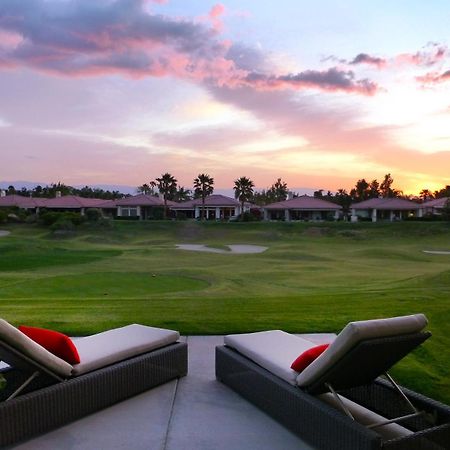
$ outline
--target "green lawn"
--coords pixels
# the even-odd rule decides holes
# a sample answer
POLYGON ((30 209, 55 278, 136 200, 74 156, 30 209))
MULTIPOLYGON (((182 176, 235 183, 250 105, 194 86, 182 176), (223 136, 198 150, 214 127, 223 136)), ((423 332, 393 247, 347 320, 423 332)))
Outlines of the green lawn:
POLYGON ((13 233, 0 239, 0 316, 17 325, 24 324, 53 328, 74 335, 88 334, 133 322, 177 329, 184 334, 220 334, 280 328, 292 332, 338 332, 348 321, 422 312, 428 316, 433 337, 396 367, 394 373, 403 384, 450 404, 449 370, 450 366, 450 255, 428 255, 422 250, 450 250, 450 225, 445 223, 410 222, 387 224, 362 223, 358 224, 331 223, 315 224, 268 223, 117 222, 111 229, 80 228, 74 236, 56 238, 45 229, 30 225, 2 226, 13 233), (205 244, 220 248, 228 244, 254 244, 270 247, 265 253, 248 255, 201 253, 178 250, 174 245, 184 243, 205 244))

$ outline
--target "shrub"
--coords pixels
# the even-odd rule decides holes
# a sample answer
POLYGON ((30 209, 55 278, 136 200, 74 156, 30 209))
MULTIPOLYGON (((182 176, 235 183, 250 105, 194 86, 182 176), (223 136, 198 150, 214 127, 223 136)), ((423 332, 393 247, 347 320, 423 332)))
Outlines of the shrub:
POLYGON ((59 218, 56 222, 53 223, 50 227, 52 231, 72 231, 75 227, 74 223, 71 221, 63 218, 59 218))
POLYGON ((0 211, 0 223, 5 223, 7 221, 7 217, 8 215, 6 211, 0 211))
POLYGON ((37 222, 37 218, 36 214, 30 214, 25 218, 25 222, 29 224, 35 223, 37 222))
POLYGON ((152 207, 150 211, 150 219, 159 220, 165 219, 164 218, 164 207, 152 207))
POLYGON ((61 214, 62 213, 46 211, 40 215, 40 221, 43 225, 48 226, 52 225, 53 224, 60 218, 61 214))
POLYGON ((101 209, 95 208, 88 208, 85 213, 86 217, 86 219, 90 222, 98 222, 103 216, 101 209))

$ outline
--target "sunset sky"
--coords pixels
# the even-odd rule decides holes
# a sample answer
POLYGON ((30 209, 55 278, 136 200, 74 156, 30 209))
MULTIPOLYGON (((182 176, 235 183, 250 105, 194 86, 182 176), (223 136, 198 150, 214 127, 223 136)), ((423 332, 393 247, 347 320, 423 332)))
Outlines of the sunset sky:
POLYGON ((59 181, 70 185, 118 184, 138 186, 168 171, 178 179, 180 184, 190 189, 194 176, 203 172, 215 177, 215 187, 230 188, 237 177, 249 176, 258 188, 267 188, 280 176, 292 188, 350 189, 358 178, 382 180, 385 173, 392 173, 395 187, 407 193, 417 193, 424 188, 435 190, 450 184, 450 2, 446 0, 410 0, 382 1, 224 0, 221 4, 204 0, 0 0, 0 181, 25 180, 49 183, 59 181))

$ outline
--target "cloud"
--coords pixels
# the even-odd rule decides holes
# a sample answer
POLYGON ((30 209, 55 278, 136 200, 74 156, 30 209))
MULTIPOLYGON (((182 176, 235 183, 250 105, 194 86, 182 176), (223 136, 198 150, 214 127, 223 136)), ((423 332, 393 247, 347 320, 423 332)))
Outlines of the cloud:
POLYGON ((225 7, 221 4, 215 4, 211 9, 208 15, 208 17, 212 24, 215 31, 220 32, 223 30, 223 24, 221 20, 221 16, 223 15, 225 11, 225 7))
POLYGON ((386 60, 382 58, 371 56, 366 53, 359 53, 353 60, 348 63, 352 65, 361 64, 367 64, 375 66, 378 68, 383 68, 386 64, 386 60))
POLYGON ((446 70, 446 71, 441 73, 435 72, 430 72, 422 76, 415 77, 417 78, 415 79, 424 85, 435 84, 437 84, 446 82, 450 82, 450 70, 446 70))
POLYGON ((409 65, 423 66, 428 67, 436 64, 445 60, 450 54, 448 47, 446 45, 437 43, 428 43, 422 50, 415 53, 406 53, 400 54, 393 58, 393 64, 402 65, 406 64, 409 65))
POLYGON ((368 80, 356 80, 353 71, 344 71, 334 68, 323 71, 307 70, 294 74, 274 73, 264 54, 238 43, 234 43, 220 38, 221 22, 225 9, 221 4, 214 5, 208 14, 206 22, 151 14, 145 8, 146 0, 87 1, 67 2, 36 0, 3 0, 0 6, 0 31, 16 38, 13 45, 0 47, 0 68, 29 67, 43 72, 71 77, 98 76, 116 74, 134 78, 173 76, 199 83, 233 87, 248 86, 266 90, 275 89, 317 89, 328 92, 335 91, 372 95, 376 92, 377 85, 368 80))
POLYGON ((257 73, 250 73, 246 78, 247 83, 263 89, 285 88, 302 89, 316 88, 326 91, 341 91, 351 93, 356 93, 366 95, 374 95, 377 90, 377 84, 367 79, 355 80, 355 74, 351 71, 345 71, 335 68, 331 68, 324 71, 308 70, 295 74, 282 75, 278 76, 269 76, 257 73))

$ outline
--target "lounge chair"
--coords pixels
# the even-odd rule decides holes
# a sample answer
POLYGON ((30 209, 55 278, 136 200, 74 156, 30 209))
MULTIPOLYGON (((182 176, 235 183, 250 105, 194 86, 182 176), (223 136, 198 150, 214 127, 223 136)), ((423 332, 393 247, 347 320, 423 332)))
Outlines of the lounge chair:
POLYGON ((264 332, 225 336, 224 345, 216 347, 216 378, 230 387, 283 424, 315 448, 332 449, 396 449, 448 449, 450 441, 450 408, 414 392, 399 387, 388 374, 384 379, 380 377, 398 361, 431 336, 430 332, 423 330, 427 323, 425 315, 417 315, 349 323, 324 352, 300 373, 289 367, 299 354, 317 345, 303 338, 276 330, 264 332))
POLYGON ((8 398, 0 403, 0 447, 14 443, 37 434, 42 433, 121 401, 168 381, 186 375, 187 371, 187 345, 179 340, 179 332, 134 324, 75 340, 81 363, 72 365, 49 352, 6 321, 0 319, 0 359, 11 366, 11 370, 4 372, 8 388, 14 387, 8 398))

